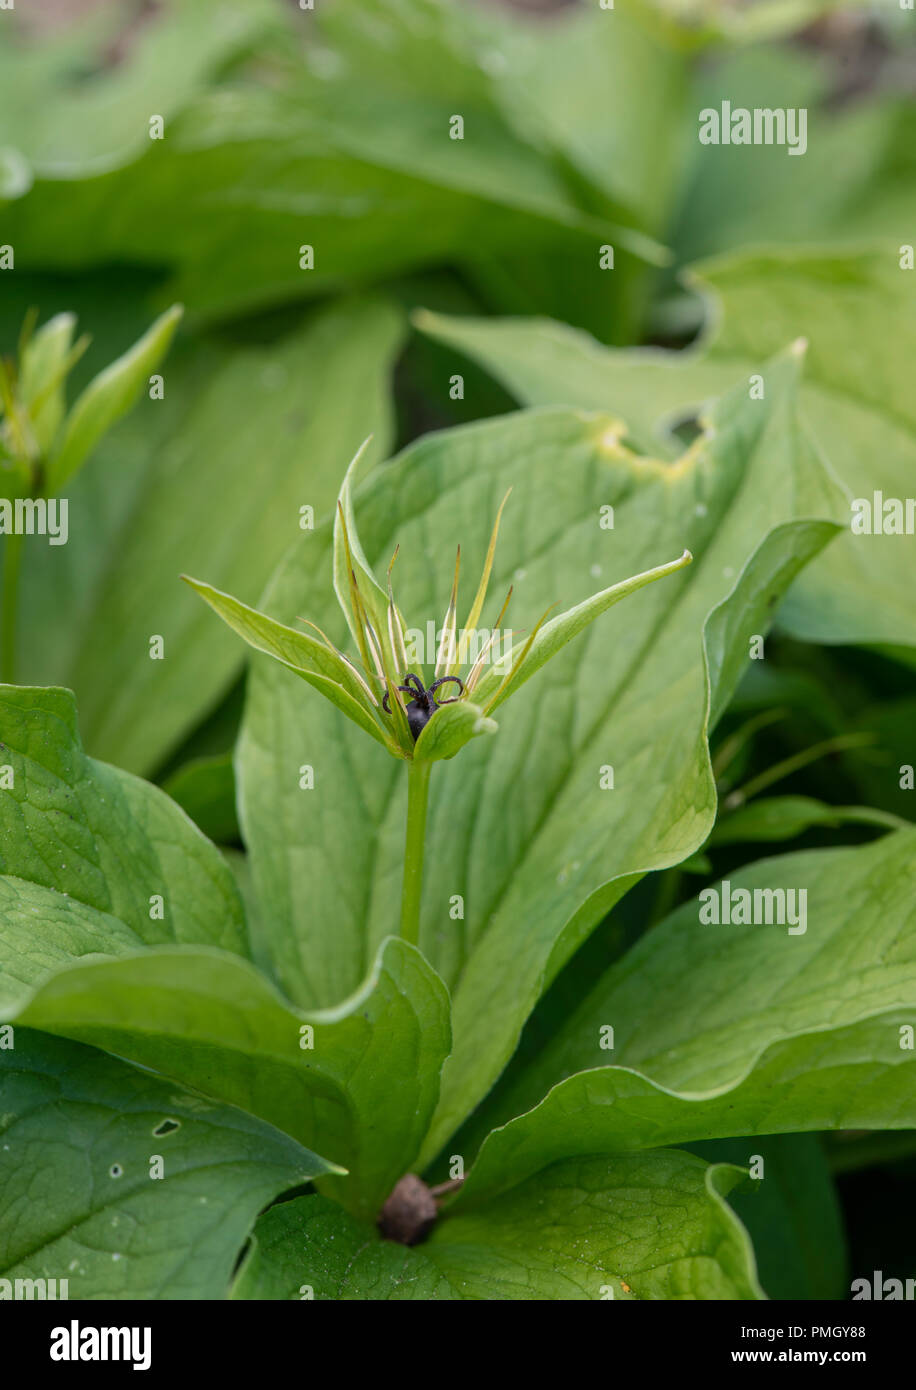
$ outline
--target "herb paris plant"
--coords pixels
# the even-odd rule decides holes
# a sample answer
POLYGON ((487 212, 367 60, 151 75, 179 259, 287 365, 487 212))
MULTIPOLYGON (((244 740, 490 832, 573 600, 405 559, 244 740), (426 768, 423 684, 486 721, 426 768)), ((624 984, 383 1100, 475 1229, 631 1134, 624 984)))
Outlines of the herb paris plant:
POLYGON ((916 1178, 916 890, 913 528, 915 213, 912 15, 907 6, 824 1, 540 0, 533 18, 514 0, 207 0, 13 6, 0 0, 0 339, 0 683, 0 751, 0 1301, 47 1279, 78 1299, 843 1299, 914 1274, 904 1218, 916 1178), (808 112, 809 148, 701 142, 697 114, 724 101, 774 116, 808 112), (69 399, 76 319, 92 327, 98 378, 69 399), (188 319, 159 376, 177 310, 118 356, 175 299, 188 319), (65 511, 53 545, 27 524, 65 511))
POLYGON ((200 581, 185 578, 229 625, 257 649, 267 653, 309 682, 392 754, 408 762, 408 794, 401 921, 401 937, 414 944, 418 941, 428 790, 432 762, 454 757, 471 738, 496 732, 497 724, 488 716, 567 643, 615 603, 660 578, 682 569, 693 558, 687 550, 676 560, 652 568, 601 591, 548 622, 545 612, 525 639, 513 645, 507 655, 486 665, 499 635, 512 592, 511 588, 490 632, 463 678, 458 675, 462 655, 472 646, 487 595, 501 517, 509 495, 504 496, 494 524, 479 584, 459 640, 456 622, 461 551, 458 547, 451 595, 437 644, 434 672, 430 677, 407 642, 407 628, 393 596, 392 577, 397 548, 388 567, 387 591, 378 582, 360 546, 352 504, 352 480, 365 448, 365 444, 348 469, 339 495, 334 534, 334 588, 359 652, 359 668, 310 621, 320 640, 290 628, 200 581), (458 694, 444 699, 437 692, 449 681, 458 686, 458 694))
POLYGON ((115 422, 131 409, 169 347, 184 310, 176 304, 160 316, 134 345, 91 380, 67 412, 65 390, 67 378, 89 345, 87 335, 73 343, 76 320, 74 314, 58 314, 34 332, 35 314, 26 319, 20 336, 18 362, 0 358, 0 505, 3 509, 4 546, 2 604, 0 612, 0 679, 13 680, 16 668, 19 589, 23 536, 37 530, 36 519, 76 476, 95 447, 115 422), (24 525, 16 515, 17 509, 26 517, 24 525))
MULTIPOLYGON (((472 700, 436 709, 412 750, 364 735, 363 718, 341 719, 338 700, 316 701, 283 666, 330 690, 343 676, 331 647, 241 604, 230 611, 278 661, 256 665, 241 754, 243 826, 256 870, 251 912, 244 910, 226 863, 160 791, 83 755, 68 693, 6 687, 0 693, 0 733, 14 782, 0 801, 0 1017, 17 1025, 13 1068, 5 1067, 0 1111, 13 1117, 0 1167, 0 1212, 12 1210, 23 1147, 53 1128, 49 1073, 76 1064, 87 1087, 130 1096, 133 1071, 95 1070, 75 1053, 47 1052, 33 1029, 92 1045, 170 1078, 172 1091, 152 1093, 101 1152, 127 1171, 170 1109, 180 1121, 188 1175, 144 1207, 141 1188, 118 1189, 111 1210, 145 1225, 183 1211, 195 1164, 228 1154, 220 1206, 251 1213, 269 1194, 268 1176, 247 1165, 248 1141, 218 1139, 188 1087, 286 1133, 303 1149, 277 1150, 277 1190, 311 1174, 318 1194, 283 1203, 261 1221, 233 1289, 238 1297, 290 1296, 306 1279, 320 1297, 604 1297, 760 1297, 748 1240, 723 1198, 740 1173, 657 1147, 721 1134, 913 1123, 906 1054, 893 1051, 910 984, 910 924, 873 901, 874 919, 849 920, 840 954, 824 949, 840 902, 867 895, 875 874, 900 874, 911 836, 887 837, 880 852, 837 851, 791 869, 810 884, 808 936, 799 939, 811 981, 801 1008, 793 965, 776 937, 747 928, 712 951, 697 997, 729 1000, 704 1053, 683 979, 696 967, 696 922, 684 911, 650 934, 629 967, 614 973, 527 1077, 515 1066, 449 1150, 475 1165, 463 1191, 448 1202, 422 1251, 406 1252, 380 1240, 374 1222, 404 1172, 433 1176, 437 1155, 502 1072, 522 1024, 569 946, 568 918, 582 936, 593 922, 590 899, 616 900, 649 865, 681 859, 700 845, 714 818, 705 729, 725 705, 747 655, 747 634, 762 629, 798 567, 833 535, 830 486, 792 410, 797 355, 768 365, 765 407, 736 392, 711 411, 703 438, 672 466, 629 453, 608 417, 535 410, 428 438, 373 475, 360 495, 360 539, 342 506, 360 593, 369 586, 359 565, 390 554, 398 531, 409 609, 422 612, 439 586, 427 540, 480 513, 488 499, 534 497, 519 528, 504 525, 492 565, 493 582, 517 575, 520 600, 538 614, 558 585, 601 563, 631 572, 641 556, 687 538, 700 560, 673 577, 674 599, 652 584, 633 597, 634 624, 597 624, 522 692, 496 738, 468 740, 443 765, 421 924, 424 953, 391 935, 403 798, 398 765, 421 766, 420 741, 472 700), (788 1043, 774 1014, 767 1053, 755 1061, 753 1031, 724 1057, 721 1031, 753 1012, 760 978, 780 989, 798 1030, 788 1043), (837 981, 823 970, 855 948, 871 992, 837 1015, 837 981), (608 1068, 596 1047, 596 1021, 610 1008, 632 1062, 608 1068), (439 930, 435 899, 452 882, 467 892, 468 919, 439 930), (289 773, 313 747, 322 796, 304 796, 289 773), (613 794, 599 789, 597 773, 613 737, 619 781, 613 794), (882 1078, 880 1093, 850 1088, 852 1069, 882 1078), (649 1016, 644 991, 665 976, 665 999, 649 1016), (797 1058, 811 1075, 807 1101, 795 1100, 797 1058), (596 518, 610 499, 616 530, 602 533, 596 518), (834 1079, 827 1035, 848 1059, 834 1079), (613 698, 595 709, 597 681, 613 683, 613 698), (522 854, 493 854, 516 839, 522 854)), ((343 620, 326 575, 334 560, 334 528, 328 523, 296 545, 267 601, 275 613, 310 613, 328 634, 343 620)), ((53 1260, 62 1213, 35 1211, 27 1240, 0 1250, 4 1274, 53 1260)), ((81 1294, 113 1289, 110 1251, 78 1247, 81 1294)), ((203 1246, 188 1255, 200 1289, 224 1288, 233 1227, 207 1264, 203 1246)), ((69 1161, 79 1165, 111 1125, 103 1108, 74 1141, 69 1161)), ((143 1245, 117 1264, 118 1288, 146 1290, 143 1245)), ((76 1191, 66 1220, 89 1223, 89 1197, 76 1191)), ((386 693, 376 671, 359 672, 377 699, 386 693)), ((469 534, 468 550, 486 564, 486 541, 469 534)), ((210 1113, 214 1129, 234 1125, 230 1115, 210 1113)))

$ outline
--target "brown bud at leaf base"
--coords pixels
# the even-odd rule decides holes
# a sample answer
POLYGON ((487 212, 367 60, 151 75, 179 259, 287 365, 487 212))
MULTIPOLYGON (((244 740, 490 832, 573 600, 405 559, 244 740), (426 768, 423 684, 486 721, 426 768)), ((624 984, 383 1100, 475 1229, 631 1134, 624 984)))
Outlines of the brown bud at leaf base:
POLYGON ((422 1242, 433 1228, 438 1212, 438 1207, 429 1187, 417 1175, 407 1174, 396 1185, 382 1208, 378 1222, 379 1230, 384 1238, 409 1246, 422 1242))

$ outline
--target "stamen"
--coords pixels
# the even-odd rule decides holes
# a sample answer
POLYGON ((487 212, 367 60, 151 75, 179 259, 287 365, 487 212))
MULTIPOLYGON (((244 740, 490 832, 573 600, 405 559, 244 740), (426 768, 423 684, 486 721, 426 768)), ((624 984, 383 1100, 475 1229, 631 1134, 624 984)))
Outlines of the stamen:
POLYGON ((338 507, 347 562, 347 570, 350 593, 351 608, 355 621, 355 633, 362 661, 367 674, 371 673, 371 663, 364 633, 365 610, 356 579, 346 522, 342 505, 338 500, 338 507))
POLYGON ((392 582, 392 570, 399 551, 399 546, 396 547, 388 568, 387 588, 388 594, 388 610, 387 615, 389 637, 397 668, 404 671, 408 670, 408 664, 405 639, 402 619, 394 600, 392 582))
POLYGON ((490 540, 480 584, 465 626, 465 640, 469 640, 470 636, 476 628, 485 600, 492 568, 499 528, 502 514, 512 490, 510 487, 503 498, 498 510, 490 540))
POLYGON ((458 583, 460 564, 460 545, 457 552, 453 583, 450 600, 444 622, 442 635, 437 656, 434 678, 447 674, 451 665, 455 664, 457 655, 455 639, 458 583))
POLYGON ((472 692, 480 677, 483 667, 486 662, 488 654, 498 635, 513 592, 514 585, 510 587, 502 608, 485 646, 475 662, 465 681, 465 688, 468 695, 472 692))

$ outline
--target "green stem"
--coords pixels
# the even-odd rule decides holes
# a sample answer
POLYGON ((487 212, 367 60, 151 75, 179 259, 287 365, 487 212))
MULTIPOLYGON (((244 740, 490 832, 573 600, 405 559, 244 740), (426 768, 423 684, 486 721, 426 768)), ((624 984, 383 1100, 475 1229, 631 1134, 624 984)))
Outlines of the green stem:
POLYGON ((409 761, 407 765, 408 781, 408 798, 401 921, 401 938, 414 945, 418 945, 425 839, 425 829, 431 762, 409 761))
POLYGON ((827 754, 867 745, 875 742, 876 735, 867 731, 841 735, 828 739, 801 751, 768 769, 746 783, 743 787, 728 794, 723 802, 726 809, 733 809, 744 804, 761 791, 809 765, 827 754))
POLYGON ((13 683, 15 678, 16 644, 16 627, 19 580, 23 535, 16 533, 6 535, 4 549, 2 603, 0 607, 0 679, 5 683, 13 683))
POLYGON ((734 759, 756 732, 785 717, 787 710, 781 707, 761 712, 746 721, 729 737, 724 740, 712 758, 713 773, 718 782, 734 759))

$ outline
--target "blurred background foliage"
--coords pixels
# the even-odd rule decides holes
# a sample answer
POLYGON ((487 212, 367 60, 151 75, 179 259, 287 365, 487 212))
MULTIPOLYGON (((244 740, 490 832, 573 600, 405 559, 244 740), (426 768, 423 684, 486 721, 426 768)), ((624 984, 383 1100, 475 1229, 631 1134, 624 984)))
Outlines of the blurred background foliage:
MULTIPOLYGON (((186 316, 164 368, 165 400, 143 400, 106 438, 70 489, 70 543, 28 552, 22 583, 16 679, 74 688, 89 752, 160 781, 218 843, 238 847, 231 754, 243 698, 243 649, 177 580, 187 570, 255 602, 298 532, 300 506, 330 509, 344 464, 370 430, 377 459, 427 430, 555 398, 623 416, 637 445, 671 457, 694 430, 698 405, 802 333, 811 343, 804 413, 851 494, 915 475, 915 273, 888 281, 901 244, 916 240, 916 26, 896 0, 842 6, 813 0, 615 0, 613 18, 592 3, 458 4, 451 0, 317 0, 313 11, 279 0, 31 3, 0 13, 0 243, 15 248, 15 269, 0 276, 0 338, 11 352, 27 312, 74 311, 93 342, 72 373, 76 388, 131 343, 159 311, 180 300, 186 316), (808 153, 792 159, 783 147, 701 147, 696 115, 727 96, 733 105, 808 108, 808 153), (163 634, 170 660, 146 660, 150 635, 163 634), (535 316, 568 328, 531 337, 535 316), (600 246, 615 247, 614 272, 599 268, 600 246), (465 140, 446 137, 454 114, 464 117, 465 140), (449 398, 452 373, 464 375, 464 398, 449 398), (150 117, 162 117, 165 138, 150 139, 150 117), (314 269, 299 268, 304 244, 314 248, 314 269)), ((914 539, 900 536, 859 571, 830 551, 798 588, 716 732, 713 754, 722 794, 719 822, 705 850, 677 869, 645 879, 569 964, 530 1020, 527 1040, 548 1031, 596 968, 708 880, 769 851, 863 841, 912 810, 898 770, 916 759, 914 539)), ((768 1199, 740 1211, 756 1238, 765 1285, 774 1296, 843 1297, 849 1268, 913 1277, 914 1237, 895 1216, 916 1178, 913 1136, 838 1135, 825 1143, 789 1136, 767 1142, 781 1180, 768 1199)), ((747 1161, 740 1140, 715 1156, 747 1161)))

